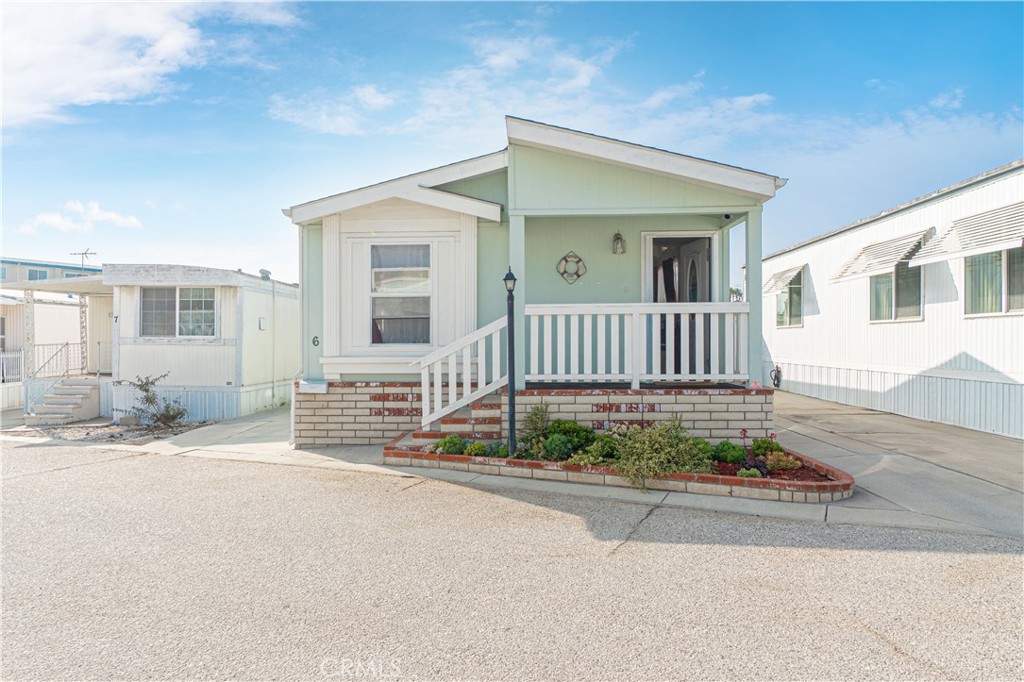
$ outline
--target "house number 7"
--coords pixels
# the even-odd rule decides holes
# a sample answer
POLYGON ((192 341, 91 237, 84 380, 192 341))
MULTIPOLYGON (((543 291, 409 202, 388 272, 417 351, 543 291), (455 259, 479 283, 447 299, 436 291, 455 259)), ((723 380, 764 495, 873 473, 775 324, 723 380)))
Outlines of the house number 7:
POLYGON ((312 340, 312 344, 314 347, 319 346, 319 340, 318 336, 314 336, 312 340))

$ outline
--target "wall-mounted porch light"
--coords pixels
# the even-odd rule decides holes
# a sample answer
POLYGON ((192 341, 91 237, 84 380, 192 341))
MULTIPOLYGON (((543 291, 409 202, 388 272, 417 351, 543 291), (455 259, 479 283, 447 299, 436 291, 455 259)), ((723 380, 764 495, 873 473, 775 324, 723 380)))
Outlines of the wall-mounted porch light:
POLYGON ((625 241, 620 232, 616 232, 612 241, 612 253, 615 255, 623 255, 626 251, 625 241))

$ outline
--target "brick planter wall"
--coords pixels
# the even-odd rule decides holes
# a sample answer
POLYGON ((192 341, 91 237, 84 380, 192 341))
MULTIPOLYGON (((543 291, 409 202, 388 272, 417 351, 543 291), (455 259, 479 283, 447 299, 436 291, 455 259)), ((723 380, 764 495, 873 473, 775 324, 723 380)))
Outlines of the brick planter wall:
MULTIPOLYGON (((706 439, 713 444, 725 439, 741 443, 740 431, 746 428, 748 439, 766 437, 773 431, 773 389, 749 389, 710 388, 706 389, 597 389, 575 390, 525 390, 516 392, 517 424, 536 404, 547 403, 551 419, 569 419, 602 431, 620 424, 650 426, 657 422, 679 418, 682 424, 693 436, 706 439)), ((508 395, 502 394, 502 433, 508 433, 508 395)))
POLYGON ((328 383, 328 394, 299 393, 294 391, 294 447, 378 444, 385 444, 394 437, 419 427, 421 415, 420 386, 418 382, 332 382, 328 383))

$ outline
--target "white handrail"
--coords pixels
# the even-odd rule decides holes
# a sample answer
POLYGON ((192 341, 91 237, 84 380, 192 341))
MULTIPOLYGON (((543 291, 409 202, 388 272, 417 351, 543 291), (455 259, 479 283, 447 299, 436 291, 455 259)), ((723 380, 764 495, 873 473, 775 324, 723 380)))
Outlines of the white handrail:
POLYGON ((507 318, 501 318, 415 361, 410 365, 419 367, 421 372, 422 417, 421 424, 425 426, 506 385, 508 380, 501 368, 502 333, 507 327, 507 318))

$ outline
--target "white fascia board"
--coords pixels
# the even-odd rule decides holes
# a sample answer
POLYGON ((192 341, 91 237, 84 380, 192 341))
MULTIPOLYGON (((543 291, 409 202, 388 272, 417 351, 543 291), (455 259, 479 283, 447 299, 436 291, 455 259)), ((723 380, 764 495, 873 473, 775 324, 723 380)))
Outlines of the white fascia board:
POLYGON ((397 198, 473 216, 493 222, 500 222, 502 206, 498 204, 456 194, 425 187, 418 187, 413 190, 400 195, 397 198))
POLYGON ((281 211, 297 225, 319 220, 323 217, 387 199, 394 198, 423 187, 428 188, 462 179, 499 171, 507 167, 507 150, 502 151, 456 163, 328 197, 297 205, 281 211))
POLYGON ((515 118, 506 117, 509 143, 542 148, 610 162, 642 170, 685 179, 753 196, 763 200, 771 199, 786 181, 777 177, 651 148, 515 118))
POLYGON ((1024 247, 1024 240, 1018 238, 1004 242, 991 244, 971 249, 956 251, 948 251, 935 254, 926 257, 910 259, 909 265, 913 267, 967 257, 1017 248, 1024 247))

